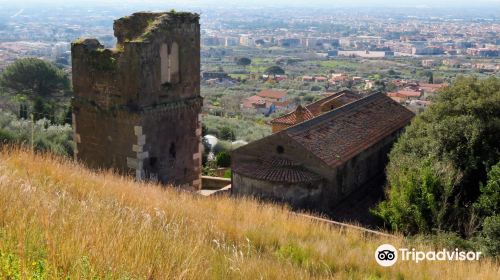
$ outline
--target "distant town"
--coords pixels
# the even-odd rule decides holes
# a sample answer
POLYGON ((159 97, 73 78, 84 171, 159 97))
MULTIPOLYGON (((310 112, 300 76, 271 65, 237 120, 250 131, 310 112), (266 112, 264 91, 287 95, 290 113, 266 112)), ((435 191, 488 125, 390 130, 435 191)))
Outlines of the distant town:
MULTIPOLYGON (((435 91, 451 83, 458 75, 498 76, 500 72, 500 19, 497 15, 483 11, 464 14, 455 9, 357 9, 268 9, 262 8, 233 10, 206 6, 197 10, 201 15, 201 68, 204 122, 206 132, 220 136, 222 127, 231 127, 233 140, 249 142, 271 134, 271 120, 294 110, 297 105, 306 105, 339 91, 348 90, 359 93, 381 91, 416 113, 422 112, 431 102, 435 91), (239 129, 234 120, 245 121, 245 130, 239 129)), ((58 7, 4 8, 0 11, 0 71, 17 59, 25 57, 37 57, 54 62, 71 75, 71 42, 82 37, 96 37, 105 47, 112 47, 116 44, 112 28, 113 20, 134 10, 134 6, 94 8, 59 6, 58 7)), ((165 9, 153 5, 150 10, 165 9)))

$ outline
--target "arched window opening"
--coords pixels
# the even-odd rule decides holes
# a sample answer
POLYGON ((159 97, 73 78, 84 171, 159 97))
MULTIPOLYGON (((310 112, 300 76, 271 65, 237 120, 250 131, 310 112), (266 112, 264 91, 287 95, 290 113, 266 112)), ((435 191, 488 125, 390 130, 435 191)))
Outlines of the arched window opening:
POLYGON ((170 78, 169 82, 174 84, 180 82, 179 56, 179 48, 178 44, 175 42, 173 43, 172 44, 170 53, 169 66, 170 78))
POLYGON ((163 43, 160 48, 160 52, 161 70, 161 83, 163 84, 167 82, 170 82, 169 63, 169 56, 168 45, 165 43, 163 43))

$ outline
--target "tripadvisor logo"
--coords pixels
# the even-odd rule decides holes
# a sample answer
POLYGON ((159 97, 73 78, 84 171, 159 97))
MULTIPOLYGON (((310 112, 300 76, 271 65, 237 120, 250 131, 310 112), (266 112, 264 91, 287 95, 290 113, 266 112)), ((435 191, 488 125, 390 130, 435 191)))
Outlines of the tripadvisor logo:
POLYGON ((397 251, 395 247, 389 244, 384 244, 380 246, 379 246, 375 252, 375 258, 378 264, 382 266, 386 267, 394 265, 397 261, 398 257, 397 251))
POLYGON ((439 251, 418 251, 415 249, 400 248, 399 250, 390 244, 383 244, 376 249, 375 254, 375 259, 378 264, 385 267, 393 266, 398 260, 398 256, 400 261, 411 261, 417 263, 425 260, 428 261, 478 261, 482 252, 463 251, 459 251, 459 249, 451 250, 444 249, 439 251))

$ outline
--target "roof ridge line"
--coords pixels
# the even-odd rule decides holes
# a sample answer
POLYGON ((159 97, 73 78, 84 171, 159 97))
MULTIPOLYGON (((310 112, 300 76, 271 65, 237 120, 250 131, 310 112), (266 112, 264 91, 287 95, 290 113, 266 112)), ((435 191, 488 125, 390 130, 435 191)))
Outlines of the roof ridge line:
MULTIPOLYGON (((349 90, 343 90, 334 93, 330 96, 327 96, 315 101, 304 106, 306 108, 312 105, 319 103, 323 100, 331 97, 336 98, 344 94, 351 93, 353 92, 349 90)), ((321 102, 323 103, 326 101, 321 102)))
POLYGON ((309 120, 299 123, 288 128, 284 131, 288 133, 286 134, 298 132, 297 130, 299 130, 304 127, 309 127, 317 125, 325 121, 330 120, 334 116, 344 112, 349 111, 359 106, 361 106, 371 102, 376 99, 384 95, 383 93, 377 91, 367 96, 352 102, 346 104, 338 108, 328 112, 322 114, 309 120))

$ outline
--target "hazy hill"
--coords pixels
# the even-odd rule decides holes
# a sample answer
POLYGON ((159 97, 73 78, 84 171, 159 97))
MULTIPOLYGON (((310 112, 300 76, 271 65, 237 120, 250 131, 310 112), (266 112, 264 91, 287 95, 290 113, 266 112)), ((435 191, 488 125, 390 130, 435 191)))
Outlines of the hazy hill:
POLYGON ((486 260, 474 263, 399 263, 390 268, 382 268, 374 261, 374 250, 384 242, 401 246, 405 241, 399 237, 391 239, 375 236, 368 236, 357 231, 337 228, 293 215, 287 209, 246 199, 220 198, 205 198, 139 183, 108 173, 95 173, 69 161, 15 150, 0 153, 0 279, 19 279, 98 279, 309 279, 313 278, 366 279, 493 279, 500 274, 499 266, 486 260))

